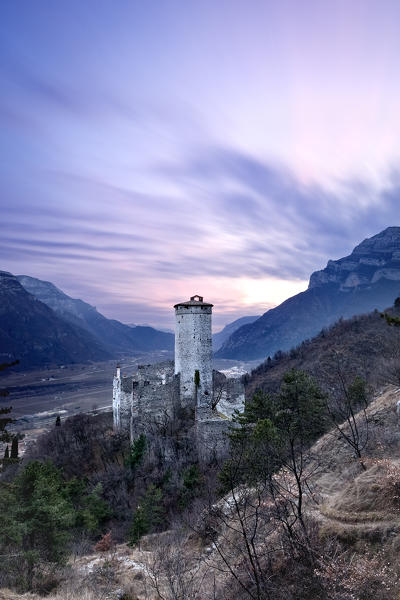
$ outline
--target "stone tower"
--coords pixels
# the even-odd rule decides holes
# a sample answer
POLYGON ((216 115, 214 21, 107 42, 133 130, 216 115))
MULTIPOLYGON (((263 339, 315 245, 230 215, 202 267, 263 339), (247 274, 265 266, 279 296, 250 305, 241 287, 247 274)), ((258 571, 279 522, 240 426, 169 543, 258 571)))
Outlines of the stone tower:
POLYGON ((212 305, 204 302, 202 296, 195 295, 186 302, 179 303, 174 306, 176 318, 175 337, 175 374, 180 374, 180 397, 182 406, 186 406, 198 408, 203 407, 211 407, 213 390, 212 343, 211 321, 212 305))

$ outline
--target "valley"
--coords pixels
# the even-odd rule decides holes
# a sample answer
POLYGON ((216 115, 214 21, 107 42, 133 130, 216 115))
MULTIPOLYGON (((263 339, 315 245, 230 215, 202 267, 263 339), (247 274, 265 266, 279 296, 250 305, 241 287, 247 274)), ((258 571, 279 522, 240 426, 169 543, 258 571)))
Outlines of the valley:
MULTIPOLYGON (((64 419, 80 413, 88 413, 107 412, 112 410, 112 382, 117 362, 121 365, 122 374, 129 374, 136 370, 139 364, 152 364, 173 359, 173 351, 161 350, 124 358, 87 364, 70 364, 53 367, 49 366, 34 370, 6 372, 1 376, 1 387, 8 389, 10 394, 6 403, 12 407, 11 417, 16 421, 9 427, 10 431, 22 433, 24 437, 20 444, 20 454, 23 455, 27 447, 44 431, 54 426, 57 415, 64 419)), ((260 361, 243 361, 224 359, 215 359, 214 368, 234 377, 249 372, 258 365, 260 361)))

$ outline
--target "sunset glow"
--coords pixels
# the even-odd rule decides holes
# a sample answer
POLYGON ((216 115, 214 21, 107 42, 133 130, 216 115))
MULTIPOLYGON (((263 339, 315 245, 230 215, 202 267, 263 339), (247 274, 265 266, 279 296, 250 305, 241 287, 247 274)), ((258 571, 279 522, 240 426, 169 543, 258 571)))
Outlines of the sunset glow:
POLYGON ((357 242, 392 224, 398 212, 399 196, 400 82, 398 75, 400 4, 392 1, 280 2, 130 2, 55 2, 3 1, 0 9, 2 94, 0 99, 2 199, 1 269, 52 281, 68 294, 94 304, 104 315, 129 322, 171 326, 171 305, 198 292, 215 304, 215 328, 245 314, 259 314, 306 287, 310 272, 324 267, 328 259, 346 255, 357 242))

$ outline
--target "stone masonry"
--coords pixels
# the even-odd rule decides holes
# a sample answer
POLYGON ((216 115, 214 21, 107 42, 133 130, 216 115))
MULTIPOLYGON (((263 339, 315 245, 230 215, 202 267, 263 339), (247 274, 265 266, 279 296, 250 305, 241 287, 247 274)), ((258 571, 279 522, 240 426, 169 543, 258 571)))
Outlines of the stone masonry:
POLYGON ((223 456, 226 451, 227 442, 226 433, 234 410, 243 408, 244 402, 244 387, 239 378, 228 378, 222 373, 212 370, 212 339, 211 326, 212 304, 204 302, 202 296, 193 296, 190 300, 175 305, 176 326, 175 333, 175 360, 154 365, 141 365, 132 376, 121 376, 119 366, 113 382, 113 413, 114 427, 116 431, 129 433, 131 440, 146 429, 146 424, 152 420, 173 419, 179 409, 185 409, 194 419, 193 427, 199 460, 204 461, 223 456))

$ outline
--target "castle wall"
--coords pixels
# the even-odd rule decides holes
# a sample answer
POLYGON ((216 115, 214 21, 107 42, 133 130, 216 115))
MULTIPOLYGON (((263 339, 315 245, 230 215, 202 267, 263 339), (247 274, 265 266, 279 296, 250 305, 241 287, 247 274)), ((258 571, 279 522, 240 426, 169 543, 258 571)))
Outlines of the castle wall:
POLYGON ((216 417, 213 418, 202 415, 202 418, 197 418, 196 423, 196 442, 198 458, 200 462, 209 462, 216 460, 219 462, 226 459, 229 454, 229 439, 227 435, 232 424, 230 420, 216 417))
POLYGON ((244 410, 245 400, 245 391, 244 386, 240 379, 241 378, 227 378, 225 387, 217 407, 218 412, 231 419, 236 410, 240 412, 244 410))
POLYGON ((180 375, 180 390, 181 402, 183 406, 195 406, 197 399, 197 405, 210 405, 212 400, 212 345, 211 322, 211 305, 200 303, 196 306, 183 304, 176 305, 175 353, 175 373, 180 375), (195 370, 199 370, 200 384, 196 391, 195 376, 195 370))
MULTIPOLYGON (((193 433, 196 439, 191 438, 191 447, 196 444, 198 459, 203 462, 208 462, 214 459, 222 460, 227 456, 229 449, 229 439, 226 434, 232 425, 231 418, 235 410, 242 410, 244 405, 244 387, 240 379, 228 378, 223 374, 212 369, 212 346, 211 323, 212 304, 204 303, 202 297, 194 296, 189 301, 176 305, 175 365, 172 361, 153 365, 140 365, 135 373, 129 377, 121 377, 119 366, 113 382, 113 405, 114 427, 116 431, 129 433, 132 442, 142 432, 162 432, 164 426, 168 428, 179 413, 181 418, 185 418, 189 428, 194 424, 193 433), (196 385, 195 372, 199 371, 199 385, 196 385), (188 413, 182 417, 182 412, 188 413)), ((172 445, 169 451, 173 451, 172 445)))
POLYGON ((161 363, 154 365, 140 365, 133 378, 132 402, 131 403, 132 409, 131 430, 131 439, 135 438, 141 432, 150 424, 156 422, 162 422, 173 418, 176 407, 179 403, 179 377, 175 376, 173 362, 161 363))

